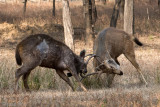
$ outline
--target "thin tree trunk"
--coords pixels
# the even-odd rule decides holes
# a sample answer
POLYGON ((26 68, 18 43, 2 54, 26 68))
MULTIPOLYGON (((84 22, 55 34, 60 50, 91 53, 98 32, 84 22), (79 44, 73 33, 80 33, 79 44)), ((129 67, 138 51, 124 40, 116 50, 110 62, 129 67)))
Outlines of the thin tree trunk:
POLYGON ((160 0, 158 0, 158 6, 160 10, 160 0))
POLYGON ((121 20, 125 19, 124 18, 124 10, 125 0, 121 0, 119 11, 119 15, 121 20))
POLYGON ((101 0, 101 2, 105 5, 106 4, 106 0, 101 0))
POLYGON ((125 31, 130 34, 134 34, 134 5, 133 7, 134 3, 133 0, 125 0, 125 4, 124 15, 124 31, 125 31))
POLYGON ((41 0, 39 0, 39 6, 41 4, 41 0))
POLYGON ((69 7, 69 3, 68 0, 62 0, 63 6, 63 22, 64 30, 65 42, 68 47, 74 51, 74 42, 73 38, 74 32, 72 26, 71 17, 70 13, 71 15, 69 7))
POLYGON ((85 24, 85 30, 86 28, 85 35, 85 42, 87 46, 93 45, 92 44, 95 37, 94 32, 94 27, 97 17, 97 13, 95 4, 95 0, 83 0, 84 12, 85 22, 84 20, 85 24))
POLYGON ((55 16, 55 0, 53 0, 53 10, 52 13, 53 11, 53 16, 55 16))
POLYGON ((113 10, 113 11, 110 23, 110 27, 116 27, 119 14, 119 10, 120 6, 122 0, 117 0, 115 3, 113 10))
POLYGON ((92 35, 91 30, 92 32, 91 22, 92 18, 91 20, 92 16, 91 15, 92 11, 90 11, 91 5, 90 6, 91 0, 84 0, 84 6, 85 10, 84 8, 85 12, 84 11, 85 15, 85 41, 86 45, 91 45, 92 41, 92 35))
POLYGON ((95 30, 94 29, 97 18, 97 12, 95 2, 95 0, 92 0, 92 32, 93 36, 91 37, 95 38, 95 30))
POLYGON ((27 0, 24 1, 24 6, 23 10, 24 18, 26 13, 27 0))
POLYGON ((95 0, 92 0, 92 23, 95 23, 97 19, 97 12, 95 2, 95 0))
POLYGON ((148 0, 148 3, 152 4, 152 1, 154 0, 148 0))
POLYGON ((15 0, 16 5, 17 4, 17 0, 15 0))

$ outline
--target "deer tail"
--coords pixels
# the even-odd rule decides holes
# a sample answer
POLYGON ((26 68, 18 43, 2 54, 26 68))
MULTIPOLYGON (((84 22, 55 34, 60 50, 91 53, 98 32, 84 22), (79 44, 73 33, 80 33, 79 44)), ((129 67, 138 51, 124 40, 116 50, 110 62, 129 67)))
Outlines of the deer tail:
POLYGON ((15 55, 17 64, 20 65, 22 65, 22 61, 18 50, 18 46, 16 49, 16 54, 15 55))
POLYGON ((143 45, 135 36, 133 40, 137 45, 142 46, 143 45))

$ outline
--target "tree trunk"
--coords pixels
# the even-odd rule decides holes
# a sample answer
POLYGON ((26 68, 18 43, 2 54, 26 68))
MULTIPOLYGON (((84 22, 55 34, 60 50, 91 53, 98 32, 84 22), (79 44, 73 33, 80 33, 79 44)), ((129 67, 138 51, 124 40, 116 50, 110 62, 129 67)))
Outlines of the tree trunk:
POLYGON ((16 5, 17 4, 17 0, 15 0, 16 5))
POLYGON ((84 13, 85 19, 84 23, 85 21, 85 30, 86 28, 85 35, 85 42, 87 46, 88 46, 92 45, 93 41, 94 37, 95 39, 94 31, 94 27, 97 17, 97 13, 95 4, 95 0, 83 0, 84 11, 85 15, 84 13))
POLYGON ((24 18, 26 13, 27 0, 24 1, 24 6, 23 10, 24 18))
POLYGON ((39 0, 39 6, 41 4, 41 0, 39 0))
POLYGON ((154 0, 148 0, 148 3, 151 4, 152 4, 152 1, 154 0))
POLYGON ((95 23, 97 19, 97 12, 95 2, 95 0, 92 0, 92 25, 95 24, 95 23))
POLYGON ((105 5, 106 4, 106 0, 101 0, 101 2, 105 5))
POLYGON ((133 0, 125 0, 125 4, 124 15, 124 31, 125 31, 130 34, 134 34, 134 4, 133 0))
POLYGON ((84 8, 85 12, 85 41, 86 45, 91 45, 92 41, 92 27, 91 25, 92 21, 91 23, 92 19, 91 20, 92 16, 91 5, 91 0, 85 0, 84 6, 85 10, 84 8))
POLYGON ((110 27, 116 27, 119 14, 119 10, 120 6, 122 0, 116 0, 113 10, 113 11, 110 23, 110 27))
POLYGON ((158 6, 160 10, 160 0, 158 0, 158 6))
POLYGON ((71 14, 70 16, 71 12, 70 14, 69 4, 68 0, 62 0, 63 6, 63 23, 64 29, 65 43, 68 47, 74 51, 74 42, 73 38, 74 32, 72 27, 71 18, 71 14))
POLYGON ((53 16, 55 16, 55 0, 53 0, 53 10, 52 13, 53 11, 53 16))
POLYGON ((92 1, 91 8, 92 13, 91 14, 91 18, 92 16, 91 21, 91 25, 92 29, 91 32, 92 36, 92 40, 96 39, 95 38, 95 25, 97 18, 97 12, 95 2, 95 0, 90 0, 92 1))
POLYGON ((125 19, 124 18, 124 10, 125 0, 121 0, 119 11, 119 15, 121 20, 125 19))

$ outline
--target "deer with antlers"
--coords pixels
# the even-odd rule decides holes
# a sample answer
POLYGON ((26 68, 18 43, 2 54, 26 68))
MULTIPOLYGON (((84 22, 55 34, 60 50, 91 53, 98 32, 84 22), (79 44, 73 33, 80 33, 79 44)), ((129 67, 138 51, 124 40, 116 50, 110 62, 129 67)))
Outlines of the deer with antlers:
POLYGON ((67 73, 73 75, 77 81, 80 87, 85 91, 87 91, 87 90, 80 81, 79 73, 81 75, 87 73, 87 65, 89 61, 93 56, 93 54, 85 63, 84 59, 85 55, 85 50, 81 51, 80 55, 79 56, 73 53, 73 51, 67 46, 61 42, 58 41, 47 35, 43 34, 35 34, 37 35, 32 35, 23 40, 17 45, 16 49, 16 53, 15 55, 17 64, 19 65, 23 65, 15 72, 15 79, 16 77, 15 85, 15 89, 18 90, 18 81, 21 76, 23 76, 23 80, 25 89, 27 91, 29 91, 29 87, 27 82, 29 74, 31 73, 31 69, 32 70, 38 66, 43 67, 55 69, 56 73, 65 81, 66 81, 69 86, 74 90, 74 88, 71 83, 68 77, 67 76, 64 72, 64 70, 67 70, 71 73, 67 73))
POLYGON ((132 64, 137 70, 139 74, 141 81, 142 79, 146 86, 147 84, 147 83, 135 58, 134 45, 134 41, 137 45, 142 46, 142 43, 135 37, 131 35, 130 35, 123 31, 115 28, 110 27, 105 29, 100 32, 94 42, 94 44, 93 51, 96 57, 94 57, 93 63, 96 72, 85 75, 85 77, 84 78, 91 75, 98 74, 98 78, 103 73, 107 73, 108 75, 108 86, 110 87, 114 78, 115 74, 122 75, 123 73, 120 69, 120 64, 118 60, 116 59, 122 54, 126 55, 125 56, 132 64))

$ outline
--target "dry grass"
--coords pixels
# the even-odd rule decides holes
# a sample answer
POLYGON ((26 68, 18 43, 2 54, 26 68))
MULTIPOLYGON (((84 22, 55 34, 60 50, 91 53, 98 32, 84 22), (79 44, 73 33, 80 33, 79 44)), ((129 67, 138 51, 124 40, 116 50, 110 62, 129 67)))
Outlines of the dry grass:
MULTIPOLYGON (((22 81, 19 82, 20 86, 19 94, 13 94, 14 90, 13 91, 14 85, 14 73, 17 68, 14 57, 14 50, 1 50, 0 57, 1 62, 0 65, 0 90, 1 88, 0 104, 3 106, 7 106, 7 104, 11 106, 22 106, 21 104, 29 106, 49 106, 47 107, 54 106, 83 106, 103 106, 135 106, 144 107, 157 106, 159 105, 160 95, 159 89, 160 79, 160 49, 159 51, 160 45, 160 38, 156 38, 152 39, 144 37, 139 39, 145 44, 143 47, 136 47, 136 58, 142 69, 144 75, 146 79, 149 84, 148 87, 144 87, 141 83, 139 79, 138 74, 135 69, 130 63, 123 55, 118 58, 121 64, 122 69, 124 72, 124 76, 116 76, 113 83, 112 88, 106 88, 105 74, 100 81, 94 81, 95 77, 91 77, 87 80, 83 81, 83 82, 89 90, 86 92, 73 92, 67 84, 61 79, 59 77, 54 71, 50 69, 40 68, 36 68, 31 74, 29 78, 29 85, 33 93, 26 93, 23 86, 22 81)), ((77 44, 76 53, 78 53, 83 47, 80 48, 79 45, 83 46, 84 43, 79 41, 75 43, 77 44)), ((74 86, 78 88, 73 78, 70 79, 73 81, 74 86)), ((91 66, 93 65, 89 64, 89 69, 92 70, 91 66)))
POLYGON ((112 107, 129 107, 127 106, 136 107, 145 107, 158 106, 160 105, 159 100, 159 87, 154 87, 154 89, 148 88, 134 88, 127 90, 129 89, 120 89, 100 90, 85 92, 63 92, 57 91, 39 92, 25 93, 13 95, 9 94, 2 97, 0 97, 0 104, 3 106, 22 107, 20 106, 27 107, 40 107, 38 106, 44 107, 42 106, 49 107, 64 107, 62 106, 69 107, 109 107, 107 106, 112 107))
MULTIPOLYGON (((63 41, 63 33, 61 9, 61 2, 57 2, 56 7, 56 17, 52 17, 51 13, 52 11, 52 4, 46 3, 40 5, 34 4, 29 3, 26 15, 26 18, 23 18, 22 13, 22 4, 0 4, 1 9, 0 10, 0 106, 4 107, 9 106, 14 107, 18 107, 22 106, 27 107, 35 106, 39 107, 66 106, 66 107, 77 106, 86 107, 84 106, 99 107, 122 106, 126 107, 131 106, 141 107, 160 106, 160 94, 159 90, 160 78, 160 32, 159 33, 160 25, 160 21, 159 19, 160 13, 154 1, 152 4, 144 3, 142 5, 136 1, 136 6, 135 10, 136 16, 135 25, 136 35, 144 44, 143 48, 136 46, 136 57, 137 61, 142 69, 144 75, 149 85, 148 87, 144 87, 141 83, 139 79, 138 74, 135 69, 127 59, 123 55, 119 57, 122 69, 124 72, 124 76, 116 76, 113 83, 112 88, 106 88, 105 74, 98 82, 93 76, 83 81, 83 82, 89 91, 87 92, 83 92, 79 91, 73 92, 67 84, 51 69, 47 69, 38 67, 34 70, 32 72, 29 78, 29 85, 32 91, 31 93, 25 93, 22 81, 19 81, 20 89, 18 94, 13 94, 14 90, 14 77, 15 71, 18 67, 15 60, 14 55, 15 48, 17 43, 30 34, 43 33, 51 35, 58 40, 63 41), (148 16, 146 12, 147 7, 149 10, 149 15, 150 19, 148 20, 148 16)), ((72 14, 72 20, 75 32, 75 44, 76 50, 74 51, 78 54, 84 47, 88 53, 92 53, 92 46, 88 47, 85 47, 83 42, 84 38, 83 21, 81 2, 72 2, 70 3, 72 14)), ((113 4, 102 5, 97 2, 98 15, 98 19, 96 23, 96 30, 97 32, 101 30, 105 27, 108 27, 112 11, 113 4)), ((122 21, 118 19, 118 28, 122 28, 122 21)), ((91 62, 88 67, 89 73, 93 70, 91 62)), ((79 90, 75 81, 73 77, 71 79, 75 87, 79 90)))

